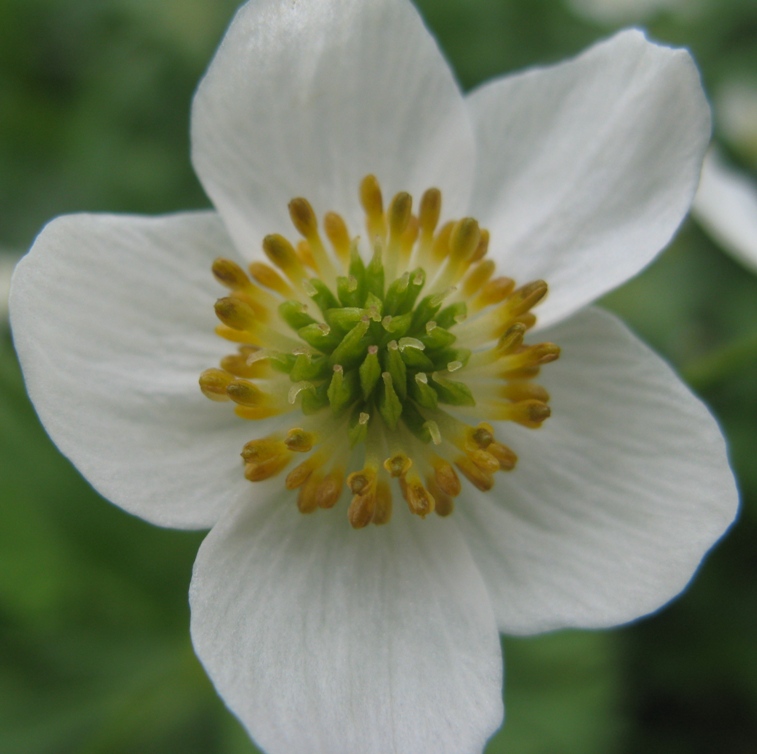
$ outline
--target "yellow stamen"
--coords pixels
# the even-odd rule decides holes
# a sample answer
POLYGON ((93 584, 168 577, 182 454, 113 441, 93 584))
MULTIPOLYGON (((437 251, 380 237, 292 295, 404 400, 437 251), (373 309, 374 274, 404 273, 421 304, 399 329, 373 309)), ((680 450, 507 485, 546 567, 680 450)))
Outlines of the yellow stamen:
POLYGON ((248 346, 241 346, 239 352, 240 353, 227 355, 221 359, 220 365, 222 369, 237 377, 246 378, 248 379, 266 377, 271 375, 271 370, 269 364, 264 360, 258 360, 250 363, 249 356, 256 351, 248 346))
POLYGON ((437 457, 433 464, 434 470, 434 474, 433 478, 438 489, 448 497, 455 497, 461 493, 461 484, 459 478, 451 464, 445 460, 437 457))
POLYGON ((291 200, 288 213, 300 237, 294 244, 278 233, 265 236, 261 246, 271 264, 254 261, 247 272, 231 259, 216 259, 211 272, 230 293, 215 303, 219 336, 239 344, 237 351, 221 358, 219 368, 204 370, 199 379, 201 391, 213 401, 231 401, 237 417, 254 421, 279 416, 280 433, 249 441, 241 451, 245 478, 255 482, 277 476, 298 453, 300 460, 282 481, 303 514, 337 506, 346 485, 352 494, 346 513, 353 529, 388 523, 393 515, 392 489, 399 489, 412 515, 450 515, 467 482, 484 491, 492 488, 495 474, 516 468, 517 454, 498 440, 491 422, 509 421, 537 429, 550 414, 548 392, 532 380, 543 366, 559 357, 559 348, 551 343, 527 344, 527 333, 537 322, 532 310, 547 294, 547 284, 539 280, 517 287, 513 279, 495 276, 495 260, 487 257, 490 234, 471 216, 440 223, 442 197, 438 189, 428 189, 422 197, 415 217, 411 194, 398 192, 385 210, 381 188, 372 174, 360 183, 359 195, 369 239, 351 238, 343 217, 335 212, 325 213, 321 230, 312 205, 302 196, 291 200))
POLYGON ((299 257, 304 266, 308 267, 313 271, 317 273, 319 269, 310 245, 307 240, 302 240, 297 243, 296 250, 299 257))
POLYGON ((217 300, 215 304, 215 312, 220 321, 228 327, 240 331, 254 331, 258 325, 258 320, 253 309, 248 303, 237 298, 229 297, 225 297, 217 300))
POLYGON ((268 396, 253 383, 249 381, 238 378, 234 378, 228 384, 226 388, 227 395, 231 400, 240 405, 246 407, 258 407, 264 405, 267 401, 268 396))
POLYGON ((317 492, 322 481, 321 476, 317 473, 312 473, 303 485, 300 486, 297 500, 297 505, 300 512, 304 514, 312 513, 319 507, 318 504, 317 492))
POLYGON ((375 494, 374 510, 372 520, 373 525, 383 525, 389 523, 392 515, 392 497, 389 484, 383 479, 378 479, 375 494))
POLYGON ((515 402, 531 399, 540 401, 546 404, 549 400, 549 394, 543 387, 535 383, 528 381, 512 381, 501 385, 499 389, 499 395, 503 398, 515 402))
POLYGON ((292 470, 287 477, 285 481, 286 488, 291 490, 299 487, 307 481, 313 472, 324 464, 325 459, 322 453, 316 453, 311 456, 292 470))
POLYGON ((492 474, 485 471, 475 464, 468 456, 463 456, 458 458, 455 462, 458 468, 468 480, 478 489, 482 491, 488 491, 494 486, 494 480, 492 474))
POLYGON ((440 191, 434 187, 425 191, 421 199, 419 214, 420 240, 421 245, 425 247, 430 245, 440 217, 442 197, 440 191))
POLYGON ((226 390, 233 378, 232 375, 225 371, 217 369, 206 369, 200 376, 199 383, 202 391, 205 396, 214 401, 223 402, 231 400, 226 390))
POLYGON ((246 479, 252 482, 263 481, 279 474, 286 466, 291 459, 287 456, 277 456, 263 461, 246 463, 244 469, 244 475, 246 479))
POLYGON ((508 295, 512 292, 515 286, 515 281, 506 277, 499 277, 488 281, 473 302, 473 309, 477 311, 504 301, 508 295))
POLYGON ((490 407, 492 418, 499 421, 512 421, 524 426, 531 428, 538 428, 550 416, 551 411, 548 405, 538 400, 525 400, 514 403, 508 403, 496 404, 490 407))
POLYGON ((316 492, 316 500, 318 507, 325 509, 333 507, 337 502, 341 496, 344 485, 344 472, 340 469, 336 469, 327 474, 321 482, 316 492))
POLYGON ((332 212, 328 212, 324 217, 324 232, 332 245, 337 256, 345 265, 349 259, 351 243, 348 230, 345 222, 339 214, 332 212))
POLYGON ((309 452, 312 448, 316 437, 311 433, 299 428, 293 428, 288 431, 284 443, 289 450, 295 452, 309 452))
POLYGON ((490 232, 486 229, 480 229, 480 239, 478 244, 471 257, 471 263, 477 262, 483 259, 487 253, 490 239, 490 232))
POLYGON ((487 452, 497 459, 500 466, 500 470, 509 471, 513 469, 517 462, 517 456, 510 448, 496 441, 487 446, 487 452))
POLYGON ((242 290, 250 287, 251 283, 247 275, 241 267, 233 261, 223 258, 218 258, 213 262, 212 269, 215 278, 223 285, 232 290, 242 290))
POLYGON ((486 259, 471 267, 462 284, 461 289, 464 298, 469 298, 475 293, 481 290, 494 273, 495 269, 495 263, 490 259, 486 259))
POLYGON ((273 234, 266 236, 263 240, 263 249, 266 255, 273 264, 284 272, 293 283, 298 284, 306 277, 306 273, 300 259, 291 243, 285 238, 278 234, 273 234))
POLYGON ((361 204, 366 214, 366 228, 368 233, 369 241, 373 241, 376 237, 383 239, 386 237, 386 224, 384 216, 382 193, 375 175, 367 175, 360 184, 360 198, 361 204))
POLYGON ((286 298, 294 298, 296 294, 291 286, 290 287, 273 268, 263 263, 258 262, 254 262, 249 265, 250 273, 254 279, 262 285, 278 293, 286 298))
POLYGON ((391 477, 396 478, 404 476, 408 471, 412 465, 412 461, 404 452, 399 452, 384 461, 384 467, 391 477))
POLYGON ((409 474, 400 478, 400 486, 404 497, 408 505, 410 512, 423 518, 430 513, 434 511, 435 501, 433 497, 423 484, 420 478, 417 474, 409 474))

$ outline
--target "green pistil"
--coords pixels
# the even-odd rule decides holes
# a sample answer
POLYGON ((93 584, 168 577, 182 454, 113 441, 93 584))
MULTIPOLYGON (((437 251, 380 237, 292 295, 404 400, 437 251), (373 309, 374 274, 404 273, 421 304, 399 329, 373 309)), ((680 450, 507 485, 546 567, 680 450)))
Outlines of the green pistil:
POLYGON ((475 406, 471 390, 463 383, 442 375, 466 365, 471 351, 457 347, 454 326, 465 319, 467 312, 465 302, 457 302, 442 308, 446 293, 429 295, 419 298, 426 281, 426 273, 420 268, 405 273, 386 287, 380 251, 378 247, 368 265, 353 250, 348 276, 337 278, 335 293, 319 279, 307 280, 303 287, 322 316, 318 319, 298 301, 287 301, 278 306, 281 318, 309 348, 300 353, 268 352, 268 356, 277 370, 287 373, 298 387, 304 413, 309 415, 328 407, 335 416, 349 415, 350 439, 353 445, 366 440, 369 422, 378 415, 389 430, 395 431, 400 423, 426 444, 433 439, 428 416, 441 404, 456 406, 475 406))

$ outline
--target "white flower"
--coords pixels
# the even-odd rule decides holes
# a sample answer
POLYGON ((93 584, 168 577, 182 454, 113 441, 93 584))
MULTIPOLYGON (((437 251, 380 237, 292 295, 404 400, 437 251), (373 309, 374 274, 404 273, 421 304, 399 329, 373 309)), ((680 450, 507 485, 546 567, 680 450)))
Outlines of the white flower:
MULTIPOLYGON (((152 218, 101 215, 62 217, 45 228, 13 279, 12 325, 29 390, 50 436, 105 497, 160 526, 212 528, 198 555, 191 586, 192 640, 222 697, 269 754, 387 754, 479 752, 502 720, 500 632, 527 634, 566 626, 607 627, 651 612, 683 590, 705 553, 736 514, 737 499, 722 436, 709 413, 666 366, 612 316, 586 305, 641 270, 669 240, 687 211, 709 136, 709 114, 697 72, 687 52, 651 44, 632 30, 588 50, 574 61, 491 81, 465 98, 413 7, 405 0, 255 0, 239 11, 199 89, 192 112, 193 163, 217 211, 152 218), (442 400, 445 384, 457 397, 450 412, 417 412, 429 421, 413 428, 425 444, 406 429, 408 398, 395 431, 390 361, 384 376, 340 431, 329 407, 303 418, 305 395, 324 399, 316 379, 243 380, 277 359, 290 371, 289 331, 270 305, 283 299, 254 287, 236 264, 254 260, 253 277, 300 301, 323 292, 300 277, 310 263, 347 297, 359 282, 336 283, 305 202, 290 211, 308 239, 297 254, 281 239, 265 247, 290 279, 272 278, 270 267, 261 266, 260 239, 289 227, 288 201, 306 196, 317 211, 338 210, 352 231, 363 232, 356 187, 372 172, 392 195, 404 189, 419 197, 429 186, 443 192, 443 218, 464 217, 468 212, 490 231, 490 251, 471 219, 454 226, 453 239, 438 247, 445 262, 424 244, 424 232, 435 227, 433 206, 416 223, 402 195, 390 206, 387 244, 377 241, 387 271, 424 258, 432 291, 432 272, 460 284, 449 300, 468 304, 472 312, 487 295, 494 305, 460 325, 464 306, 444 315, 460 358, 427 377, 442 400), (300 514, 326 497, 305 478, 297 494, 265 463, 289 459, 282 440, 247 443, 280 428, 294 449, 332 448, 323 468, 353 472, 349 521, 345 496, 335 509, 300 514), (499 474, 492 492, 480 492, 465 480, 453 513, 423 517, 435 506, 421 478, 437 451, 459 465, 483 489, 493 485, 493 467, 507 467, 508 448, 491 441, 494 433, 518 453, 514 471, 499 474), (352 527, 389 519, 382 466, 371 466, 371 454, 386 441, 387 466, 400 476, 413 514, 399 505, 387 526, 352 527), (251 343, 232 366, 239 374, 207 370, 230 350, 214 333, 213 304, 219 289, 208 268, 234 290, 215 305, 227 336, 251 343), (528 309, 547 287, 540 283, 512 292, 505 282, 486 283, 493 261, 520 284, 546 279, 551 294, 537 309, 538 327, 528 309), (276 419, 241 422, 228 405, 207 401, 196 385, 201 372, 205 393, 234 398, 242 415, 279 413, 276 419), (499 347, 510 382, 481 380, 479 368, 499 347), (464 410, 497 420, 470 431, 444 418, 464 410), (534 355, 563 353, 533 384, 534 355), (547 416, 545 386, 554 415, 535 432, 515 423, 538 424, 547 416), (517 346, 527 336, 546 341, 541 351, 517 346), (467 379, 478 406, 467 406, 460 384, 467 379), (496 390, 532 395, 530 400, 504 400, 496 390)), ((378 305, 362 296, 357 326, 385 327, 378 305)), ((384 222, 370 177, 361 196, 374 230, 384 222)), ((402 358, 418 357, 420 337, 441 337, 425 315, 420 336, 405 341, 402 358)), ((450 513, 451 494, 438 493, 438 512, 450 513)), ((319 329, 323 337, 339 333, 339 323, 319 329)), ((352 394, 339 384, 327 399, 352 394)))
POLYGON ((726 164, 718 151, 713 148, 707 155, 703 164, 700 184, 692 206, 692 215, 697 221, 718 243, 749 270, 757 273, 757 186, 745 175, 726 164))

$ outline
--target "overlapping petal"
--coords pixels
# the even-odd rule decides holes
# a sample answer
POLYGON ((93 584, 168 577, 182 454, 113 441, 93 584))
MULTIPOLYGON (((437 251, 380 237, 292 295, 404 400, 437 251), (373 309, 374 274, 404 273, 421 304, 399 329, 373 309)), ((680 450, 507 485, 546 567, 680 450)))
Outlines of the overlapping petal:
POLYGON ((220 253, 235 254, 219 219, 214 213, 195 213, 153 218, 99 215, 74 215, 56 219, 44 229, 14 275, 11 297, 12 324, 28 390, 49 435, 101 494, 123 508, 157 524, 189 528, 210 526, 236 496, 250 487, 240 472, 239 451, 249 436, 249 428, 207 400, 198 389, 198 374, 224 352, 224 344, 214 333, 215 320, 212 303, 219 293, 209 267, 220 253))
POLYGON ((364 175, 374 172, 389 195, 403 189, 419 195, 432 184, 443 190, 448 210, 459 213, 467 206, 474 166, 473 134, 459 90, 450 70, 414 8, 403 0, 303 0, 293 3, 270 0, 258 0, 241 7, 196 95, 192 116, 193 162, 203 185, 226 222, 232 236, 244 252, 257 246, 263 234, 285 231, 290 226, 285 207, 294 194, 307 197, 319 214, 329 210, 344 212, 352 221, 352 233, 363 233, 355 189, 364 175))
POLYGON ((474 91, 467 100, 476 125, 478 150, 477 181, 471 205, 492 234, 492 253, 497 255, 508 274, 520 280, 545 279, 550 283, 550 297, 540 309, 541 325, 560 320, 640 271, 669 241, 687 211, 699 181, 699 171, 710 133, 710 116, 695 65, 686 51, 650 44, 639 31, 627 31, 597 45, 570 62, 498 79, 474 91))
POLYGON ((740 262, 753 272, 757 272, 757 186, 744 175, 729 167, 715 150, 707 154, 702 170, 701 181, 692 208, 693 216, 712 236, 718 242, 740 262))
POLYGON ((322 511, 306 518, 290 502, 284 502, 274 482, 266 506, 242 506, 222 518, 200 548, 191 587, 192 633, 195 648, 219 691, 267 754, 419 754, 479 754, 487 737, 501 724, 501 654, 494 618, 484 585, 456 527, 445 521, 397 515, 389 526, 354 532, 343 516, 322 511))
POLYGON ((667 365, 610 315, 590 308, 546 333, 563 347, 562 358, 543 373, 543 382, 550 392, 553 415, 541 430, 522 432, 510 442, 519 451, 519 464, 509 477, 499 480, 493 494, 480 495, 457 506, 455 513, 486 582, 502 632, 523 634, 563 627, 603 627, 622 623, 654 610, 683 590, 705 553, 733 520, 738 500, 721 433, 708 411, 687 389, 667 365))

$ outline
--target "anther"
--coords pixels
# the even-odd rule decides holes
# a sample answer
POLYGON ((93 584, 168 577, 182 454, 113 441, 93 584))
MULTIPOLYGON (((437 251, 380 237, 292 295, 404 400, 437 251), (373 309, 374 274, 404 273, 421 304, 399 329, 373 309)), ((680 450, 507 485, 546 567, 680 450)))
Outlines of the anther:
POLYGON ((212 269, 213 274, 220 283, 231 290, 242 290, 250 287, 250 281, 246 273, 239 265, 232 261, 224 258, 218 258, 213 262, 212 269))
POLYGON ((501 369, 501 376, 506 377, 509 372, 526 368, 535 368, 553 361, 559 358, 561 350, 558 346, 552 343, 542 343, 529 346, 513 353, 506 354, 501 357, 499 361, 501 369))
POLYGON ((375 485, 376 479, 376 471, 369 466, 359 471, 351 473, 347 478, 347 486, 354 495, 358 495, 362 494, 375 485))
POLYGON ((317 234, 318 230, 318 226, 316 217, 312 207, 306 198, 298 197, 291 200, 288 205, 290 217, 294 226, 301 235, 308 240, 317 234))
POLYGON ((507 277, 499 277, 488 281, 474 301, 473 305, 476 310, 500 303, 506 299, 514 289, 515 285, 515 281, 507 277))
POLYGON ((507 382, 500 387, 499 392, 500 397, 515 402, 532 399, 546 403, 549 401, 549 394, 543 387, 531 381, 524 380, 507 382))
POLYGON ((440 489, 434 477, 427 477, 427 487, 429 491, 434 498, 435 502, 434 512, 441 517, 449 516, 454 511, 454 503, 453 498, 440 489))
POLYGON ((277 292, 288 299, 295 296, 294 291, 272 267, 260 262, 254 262, 249 265, 250 274, 257 282, 266 287, 277 292))
POLYGON ((340 470, 332 470, 323 479, 320 483, 315 494, 317 506, 324 509, 332 508, 340 498, 344 484, 344 473, 340 470))
POLYGON ((236 403, 242 406, 257 407, 264 401, 265 395, 259 388, 252 383, 244 380, 235 378, 227 385, 226 390, 228 396, 236 403))
POLYGON ((429 243, 437 226, 440 217, 442 197, 439 189, 433 188, 429 188, 423 195, 421 199, 419 212, 420 242, 425 245, 429 243))
POLYGON ((478 466, 467 456, 461 456, 455 462, 458 468, 468 480, 478 489, 482 491, 488 491, 494 486, 494 480, 492 474, 483 470, 478 466))
POLYGON ((373 490, 363 495, 354 495, 347 512, 349 522, 352 527, 356 529, 364 528, 372 521, 376 508, 376 492, 373 490))
POLYGON ((313 434, 299 428, 293 428, 288 431, 284 443, 289 450, 295 452, 309 452, 312 448, 314 444, 315 438, 313 434))
POLYGON ((230 398, 226 391, 227 387, 233 379, 232 375, 225 371, 217 369, 206 369, 200 376, 199 381, 200 387, 204 395, 213 401, 222 402, 229 401, 230 398))
POLYGON ((548 285, 542 280, 537 280, 523 286, 512 293, 505 305, 509 316, 516 317, 527 312, 544 298, 548 291, 548 285))
POLYGON ((451 260, 455 263, 459 263, 470 259, 478 246, 481 236, 478 222, 472 218, 464 218, 455 224, 451 232, 449 240, 449 249, 451 260))
POLYGON ((311 456, 292 470, 288 475, 285 481, 286 488, 291 490, 299 487, 306 482, 314 471, 323 465, 324 459, 321 454, 317 453, 311 456))
POLYGON ((405 453, 399 452, 384 460, 384 467, 391 477, 399 478, 405 475, 412 465, 412 460, 405 453))
POLYGON ((475 293, 481 290, 491 277, 495 270, 495 263, 490 259, 486 259, 471 267, 462 284, 461 290, 464 297, 469 298, 475 293))
POLYGON ((404 497, 408 505, 410 512, 423 518, 434 510, 435 504, 435 500, 417 475, 408 475, 400 479, 400 486, 404 497))
POLYGON ((283 455, 282 443, 277 438, 261 438, 247 442, 242 450, 241 456, 246 463, 260 462, 283 455))
POLYGON ((309 514, 313 512, 318 508, 317 491, 321 482, 321 477, 316 473, 312 473, 305 483, 300 486, 297 499, 297 506, 299 511, 304 514, 309 514))
POLYGON ((241 346, 238 354, 230 354, 222 358, 220 363, 221 369, 236 377, 247 378, 259 378, 265 376, 270 372, 270 368, 265 360, 256 360, 250 364, 249 358, 251 354, 249 347, 241 346))
POLYGON ((265 237, 262 244, 263 250, 266 255, 273 264, 280 269, 294 282, 298 282, 305 278, 306 274, 301 261, 296 251, 290 242, 286 238, 279 234, 272 234, 265 237))
POLYGON ((368 175, 362 181, 360 185, 360 201, 366 215, 366 224, 369 240, 372 242, 375 237, 385 238, 386 234, 386 227, 383 209, 383 199, 379 183, 374 175, 368 175))
POLYGON ((494 435, 492 426, 485 423, 481 423, 474 429, 470 433, 469 437, 475 448, 486 449, 494 440, 494 435))
POLYGON ((288 454, 271 457, 263 461, 246 463, 244 469, 244 475, 246 479, 252 482, 263 481, 279 474, 286 466, 290 460, 288 454))
POLYGON ((499 461, 491 454, 487 450, 477 449, 469 452, 468 457, 473 464, 483 472, 490 474, 494 473, 500 469, 499 461))
POLYGON ((487 448, 487 452, 497 459, 500 466, 500 470, 509 471, 513 469, 517 462, 517 456, 510 448, 496 441, 490 444, 487 448))
POLYGON ((461 493, 461 484, 458 476, 451 464, 447 461, 438 457, 433 463, 434 471, 434 480, 439 489, 446 495, 451 497, 455 497, 461 493))
POLYGON ((498 420, 508 420, 530 428, 538 428, 550 415, 551 411, 548 405, 538 400, 524 400, 516 403, 500 404, 496 407, 492 407, 493 417, 498 420))
POLYGON ((405 229, 400 237, 399 248, 403 259, 408 260, 412 253, 413 248, 417 240, 419 233, 419 225, 418 220, 415 215, 411 215, 405 229))
POLYGON ((517 350, 521 346, 526 333, 526 329, 524 325, 520 323, 515 323, 505 331, 498 341, 496 348, 498 352, 505 354, 511 353, 517 350))
POLYGON ((310 244, 307 240, 301 240, 297 243, 296 250, 297 254, 303 264, 308 267, 313 271, 317 273, 319 269, 310 244))
POLYGON ((484 258, 488 251, 490 236, 488 229, 481 229, 479 242, 471 257, 471 263, 475 263, 484 258))
POLYGON ((373 525, 382 525, 390 522, 392 512, 392 497, 390 487, 387 481, 383 479, 378 479, 375 494, 374 511, 372 521, 373 525))
POLYGON ((348 230, 345 222, 341 216, 334 212, 328 212, 324 217, 324 231, 331 244, 337 256, 345 264, 349 261, 351 243, 348 230))
POLYGON ((412 198, 410 194, 406 192, 399 192, 393 199, 390 205, 388 214, 390 234, 391 241, 396 242, 407 227, 411 216, 412 206, 412 198))
POLYGON ((440 228, 433 241, 431 252, 432 259, 437 263, 446 258, 449 252, 449 246, 450 238, 454 225, 451 221, 446 223, 440 228))
POLYGON ((220 321, 228 327, 238 331, 253 330, 256 326, 256 319, 255 312, 249 304, 239 299, 230 297, 224 297, 216 301, 215 306, 215 312, 220 321))

